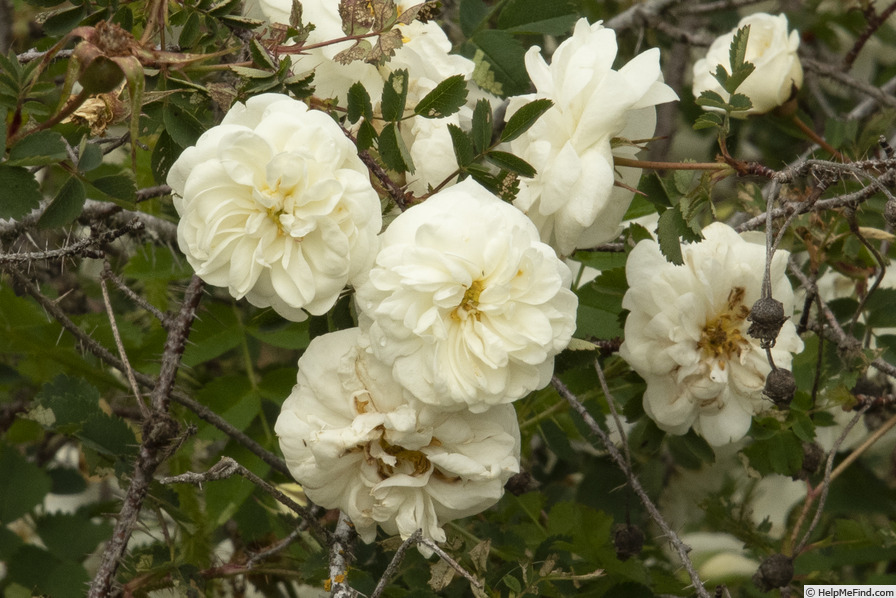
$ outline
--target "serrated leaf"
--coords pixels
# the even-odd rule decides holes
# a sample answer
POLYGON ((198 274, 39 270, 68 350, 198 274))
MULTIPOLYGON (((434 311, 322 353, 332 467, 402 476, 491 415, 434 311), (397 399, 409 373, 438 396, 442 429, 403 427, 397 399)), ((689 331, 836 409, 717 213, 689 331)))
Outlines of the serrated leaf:
POLYGON ((728 110, 728 104, 721 95, 711 90, 703 90, 698 98, 696 98, 696 104, 702 107, 718 108, 724 110, 728 110))
POLYGON ((414 113, 425 118, 442 118, 455 113, 464 105, 468 92, 466 82, 462 75, 455 75, 441 82, 431 91, 415 106, 414 113))
POLYGON ((42 197, 39 186, 33 175, 25 168, 18 166, 10 166, 6 164, 0 164, 0 189, 4 190, 0 198, 0 219, 18 219, 23 217, 39 206, 42 197))
POLYGON ((238 8, 242 0, 222 0, 213 4, 207 12, 212 16, 221 16, 229 14, 229 13, 238 12, 238 8))
POLYGON ((719 127, 723 126, 723 118, 720 114, 713 112, 705 112, 698 117, 693 126, 694 130, 699 130, 708 128, 719 127))
POLYGON ((413 173, 415 170, 412 158, 401 136, 396 123, 388 123, 379 134, 379 138, 378 147, 381 158, 386 167, 397 172, 408 172, 413 173))
POLYGON ((715 71, 712 74, 713 76, 719 83, 723 88, 726 88, 726 85, 729 78, 729 74, 726 68, 722 65, 718 64, 715 71))
POLYGON ((678 209, 675 207, 665 210, 660 216, 657 228, 657 235, 659 247, 662 253, 671 264, 683 265, 683 258, 680 245, 680 237, 686 224, 678 209))
POLYGON ((491 106, 489 101, 483 98, 477 101, 473 114, 471 130, 471 134, 474 144, 474 148, 477 154, 485 151, 491 143, 493 124, 491 106))
POLYGON ((11 166, 32 166, 52 164, 66 159, 68 155, 66 143, 60 134, 54 131, 40 131, 26 136, 12 146, 8 159, 6 163, 11 166))
POLYGON ((89 417, 83 424, 80 431, 77 435, 84 445, 104 455, 115 459, 136 454, 138 443, 133 432, 122 419, 99 412, 89 417))
POLYGON ((52 228, 64 226, 71 223, 80 215, 86 200, 86 193, 83 183, 75 177, 70 177, 59 190, 54 198, 41 215, 37 223, 38 228, 52 228))
POLYGON ((260 69, 240 66, 229 66, 230 70, 239 76, 251 79, 263 79, 272 77, 272 73, 268 71, 260 69))
POLYGON ((357 146, 359 150, 365 150, 373 147, 378 140, 378 133, 373 125, 370 121, 364 120, 360 126, 357 135, 357 146))
POLYGON ((276 70, 277 66, 272 59, 268 52, 260 42, 255 38, 251 38, 249 46, 249 50, 253 63, 262 69, 268 69, 272 71, 276 70))
POLYGON ((752 102, 748 96, 740 93, 735 93, 731 95, 729 103, 733 111, 746 111, 753 107, 752 102))
POLYGON ((373 110, 369 94, 361 82, 355 82, 349 89, 347 99, 347 115, 349 122, 356 123, 362 116, 369 122, 373 116, 373 110))
POLYGON ((743 67, 733 73, 727 80, 724 86, 729 93, 734 93, 736 90, 751 73, 755 70, 755 66, 751 63, 747 62, 743 67))
POLYGON ((485 159, 498 167, 523 177, 530 178, 534 177, 537 172, 529 163, 511 153, 493 150, 485 154, 485 159))
POLYGON ((155 180, 160 183, 165 182, 168 172, 175 161, 182 151, 182 149, 171 137, 167 132, 161 131, 151 154, 150 164, 155 180))
POLYGON ((531 83, 526 70, 524 56, 527 48, 509 32, 491 29, 484 29, 475 33, 471 41, 482 53, 480 57, 488 62, 496 80, 501 84, 503 93, 508 95, 524 93, 531 83))
POLYGON ((200 26, 200 15, 196 12, 192 12, 188 16, 181 29, 178 39, 178 45, 182 48, 190 48, 199 38, 201 33, 200 26))
POLYGON ((732 39, 729 49, 729 63, 734 74, 743 67, 745 59, 748 43, 751 26, 746 25, 736 31, 732 39))
POLYGON ((581 339, 576 338, 572 338, 569 343, 567 347, 568 350, 577 351, 593 351, 598 349, 598 346, 588 341, 581 339))
POLYGON ((474 160, 475 156, 474 144, 470 136, 459 127, 453 124, 447 124, 452 141, 454 152, 459 166, 464 167, 469 165, 474 160))
POLYGON ((513 114, 507 122, 501 134, 500 138, 501 142, 508 142, 517 138, 530 128, 543 114, 553 106, 553 102, 548 99, 538 99, 524 105, 513 114))
POLYGON ((407 97, 409 78, 407 69, 401 69, 391 72, 384 86, 382 95, 381 112, 383 119, 390 121, 397 121, 403 118, 407 97))
POLYGON ((292 0, 289 21, 289 26, 300 30, 303 25, 303 8, 301 2, 298 0, 292 0))

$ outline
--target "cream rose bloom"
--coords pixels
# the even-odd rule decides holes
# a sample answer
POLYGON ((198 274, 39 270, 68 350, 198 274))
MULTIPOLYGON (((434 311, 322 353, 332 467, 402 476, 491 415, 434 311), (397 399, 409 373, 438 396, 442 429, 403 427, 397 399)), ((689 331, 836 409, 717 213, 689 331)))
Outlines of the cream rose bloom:
POLYGON ((259 307, 271 307, 286 319, 302 321, 306 311, 316 315, 328 312, 346 285, 371 266, 382 224, 379 200, 355 147, 327 114, 309 109, 304 104, 281 94, 265 94, 234 105, 220 124, 204 133, 193 147, 187 148, 173 165, 168 176, 178 214, 178 244, 192 267, 207 283, 228 288, 231 294, 259 307))
MULTIPOLYGON (((451 54, 452 45, 443 30, 433 20, 426 23, 415 21, 407 25, 399 25, 403 44, 385 65, 380 67, 360 61, 354 61, 347 65, 337 63, 333 58, 340 52, 352 46, 351 40, 310 49, 306 52, 293 58, 296 73, 315 73, 314 84, 316 95, 326 98, 336 98, 341 102, 345 102, 349 87, 356 82, 361 82, 375 104, 379 101, 383 85, 392 71, 407 68, 409 75, 408 107, 412 107, 439 82, 453 75, 460 74, 469 80, 475 67, 472 61, 462 56, 451 54)), ((303 22, 316 25, 308 38, 306 45, 318 44, 345 37, 338 9, 339 0, 303 0, 303 22)), ((244 12, 251 16, 274 23, 288 23, 293 0, 252 0, 246 4, 244 12)), ((412 5, 403 3, 398 5, 399 13, 412 5)))
POLYGON ((495 406, 479 416, 466 411, 449 412, 415 402, 392 378, 391 369, 358 347, 359 332, 356 328, 315 337, 299 361, 297 384, 283 405, 275 427, 288 468, 312 501, 326 508, 339 508, 349 516, 364 542, 373 542, 378 524, 385 532, 406 538, 421 528, 424 537, 444 542, 443 523, 483 511, 501 499, 505 482, 519 470, 520 435, 514 409, 508 405, 495 406))
POLYGON ((423 402, 450 408, 467 408, 480 413, 495 404, 510 402, 546 385, 552 376, 554 356, 567 346, 575 327, 577 298, 569 289, 571 278, 569 268, 557 258, 553 250, 539 241, 537 230, 524 215, 469 179, 436 194, 397 217, 382 235, 381 250, 366 282, 358 287, 356 295, 361 325, 369 334, 369 350, 392 367, 395 379, 423 402))
MULTIPOLYGON (((758 340, 746 334, 750 324, 746 319, 752 305, 760 296, 765 263, 765 243, 750 243, 725 224, 715 222, 703 230, 704 242, 682 246, 683 266, 666 262, 655 241, 641 241, 630 254, 626 266, 626 274, 630 287, 623 299, 623 307, 630 311, 625 324, 625 338, 619 353, 648 384, 642 401, 646 412, 662 430, 679 435, 693 428, 712 445, 719 446, 740 440, 749 430, 753 416, 772 404, 762 394, 770 366, 758 340)), ((771 272, 772 297, 783 303, 786 316, 793 314, 793 290, 785 274, 788 253, 778 249, 773 257, 771 272)), ((781 330, 771 352, 777 367, 790 368, 793 353, 804 347, 789 319, 781 330)))
POLYGON ((797 52, 800 42, 799 32, 795 31, 788 33, 788 24, 786 16, 782 14, 775 16, 764 13, 755 13, 740 20, 738 26, 712 43, 705 58, 698 59, 693 68, 693 93, 697 98, 704 89, 714 91, 727 100, 729 96, 712 74, 720 63, 731 73, 729 48, 736 31, 747 25, 751 26, 745 58, 756 66, 755 70, 738 88, 737 93, 742 93, 751 99, 753 106, 746 114, 760 114, 768 112, 790 99, 794 88, 800 88, 803 81, 803 73, 797 52))
POLYGON ((537 47, 530 48, 525 57, 528 72, 538 92, 534 94, 512 98, 507 112, 509 117, 524 104, 536 98, 548 98, 555 103, 525 134, 510 143, 511 150, 538 170, 534 178, 521 180, 519 194, 514 204, 528 215, 538 227, 542 240, 554 247, 560 255, 569 255, 578 247, 587 247, 611 240, 618 234, 621 221, 633 197, 633 192, 614 186, 618 173, 623 183, 631 187, 638 186, 640 169, 624 168, 614 169, 613 155, 632 158, 638 149, 624 144, 613 149, 612 139, 644 140, 653 136, 656 118, 654 105, 678 99, 673 90, 662 82, 658 48, 643 52, 617 71, 612 68, 617 52, 615 32, 597 23, 590 25, 582 18, 577 23, 572 37, 560 44, 548 65, 537 47))

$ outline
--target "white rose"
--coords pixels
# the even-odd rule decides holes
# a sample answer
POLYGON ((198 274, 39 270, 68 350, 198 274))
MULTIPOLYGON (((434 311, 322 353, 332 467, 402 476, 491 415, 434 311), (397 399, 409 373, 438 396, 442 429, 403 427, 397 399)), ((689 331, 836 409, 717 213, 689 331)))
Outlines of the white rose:
POLYGON ((756 13, 743 18, 735 29, 715 40, 710 47, 705 58, 698 59, 693 68, 693 93, 697 98, 704 89, 714 91, 727 100, 729 96, 712 74, 720 63, 731 73, 729 50, 731 42, 737 30, 749 24, 750 30, 745 59, 755 65, 755 70, 736 90, 751 99, 753 106, 746 114, 760 114, 768 112, 781 105, 791 98, 794 88, 802 87, 803 73, 797 52, 800 42, 799 32, 795 31, 788 33, 788 23, 785 15, 774 16, 764 13, 756 13))
POLYGON ((300 321, 306 318, 304 310, 316 315, 328 312, 346 285, 371 266, 382 221, 379 200, 369 181, 369 175, 354 146, 328 114, 308 109, 304 104, 281 94, 265 94, 234 105, 220 124, 204 133, 193 147, 187 148, 174 164, 167 177, 179 215, 178 242, 190 265, 207 283, 228 288, 233 297, 244 298, 257 307, 272 307, 286 319, 300 321))
MULTIPOLYGON (((614 186, 616 178, 612 156, 634 157, 638 150, 629 146, 611 147, 613 137, 642 141, 653 136, 656 118, 654 105, 678 99, 676 94, 662 82, 658 49, 651 49, 637 56, 617 71, 612 69, 617 51, 615 32, 598 23, 591 25, 582 18, 577 23, 572 37, 560 44, 548 65, 537 47, 530 48, 525 57, 528 72, 537 90, 535 94, 512 98, 507 112, 509 117, 525 103, 537 98, 548 98, 555 104, 533 127, 510 144, 512 151, 530 163, 538 172, 534 179, 523 179, 515 205, 529 215, 540 231, 542 240, 550 244, 562 255, 569 255, 578 247, 591 246, 614 239, 633 195, 631 191, 614 186)), ((640 169, 619 169, 624 184, 637 187, 640 169)))
MULTIPOLYGON (((765 244, 749 242, 724 223, 714 223, 703 229, 704 241, 682 247, 684 265, 667 263, 655 241, 641 241, 629 255, 625 271, 630 286, 623 299, 623 307, 630 311, 625 324, 625 338, 619 353, 648 384, 643 399, 645 411, 664 431, 680 435, 693 428, 712 445, 717 446, 737 441, 747 433, 754 415, 772 404, 762 393, 770 366, 758 340, 747 334, 749 309, 760 296, 765 263, 765 244)), ((772 297, 783 303, 786 316, 793 314, 793 291, 785 272, 788 253, 779 249, 773 258, 771 272, 772 297)), ((781 330, 771 352, 777 367, 790 368, 793 352, 801 351, 803 345, 789 319, 781 330)))
POLYGON ((287 465, 309 499, 326 508, 340 508, 350 517, 363 541, 373 542, 378 524, 385 532, 406 538, 421 528, 424 537, 444 542, 443 523, 483 511, 501 498, 505 482, 519 470, 520 437, 514 409, 508 405, 496 406, 477 416, 465 411, 449 412, 415 402, 393 379, 389 368, 358 347, 359 332, 357 328, 315 337, 299 361, 297 384, 283 405, 275 427, 287 465))
POLYGON ((465 407, 480 413, 493 404, 511 402, 548 383, 552 374, 554 356, 566 347, 575 328, 577 298, 569 289, 571 276, 568 267, 558 259, 552 249, 539 241, 537 230, 524 215, 469 179, 434 195, 400 215, 382 235, 382 247, 368 279, 356 292, 361 324, 370 334, 370 351, 392 367, 395 378, 421 401, 446 407, 465 407))
MULTIPOLYGON (((394 70, 407 69, 409 73, 408 108, 412 107, 439 82, 453 75, 460 74, 469 80, 475 66, 472 61, 462 56, 450 54, 452 46, 444 31, 433 21, 425 23, 415 21, 407 25, 399 24, 402 35, 402 45, 384 66, 380 67, 361 61, 354 61, 347 65, 336 62, 334 58, 338 53, 353 46, 352 40, 310 49, 293 57, 295 73, 315 73, 313 84, 318 97, 335 98, 343 104, 346 100, 349 87, 356 82, 361 82, 370 95, 375 106, 380 100, 383 84, 394 70)), ((345 37, 338 11, 339 2, 335 0, 303 0, 303 22, 316 25, 307 39, 306 45, 318 44, 345 37)), ((247 15, 274 23, 288 23, 293 0, 254 0, 246 4, 244 11, 247 15)), ((399 13, 409 6, 398 5, 399 13)))

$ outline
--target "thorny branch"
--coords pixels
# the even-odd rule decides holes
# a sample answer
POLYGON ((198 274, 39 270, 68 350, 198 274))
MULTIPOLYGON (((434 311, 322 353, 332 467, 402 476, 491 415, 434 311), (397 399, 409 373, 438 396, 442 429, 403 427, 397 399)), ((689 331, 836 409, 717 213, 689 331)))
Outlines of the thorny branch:
POLYGON ((217 463, 204 473, 189 472, 178 475, 158 478, 161 484, 186 483, 200 485, 209 481, 216 481, 229 478, 235 475, 240 475, 264 491, 308 522, 320 538, 325 540, 330 538, 330 533, 322 527, 308 509, 298 504, 294 500, 229 457, 223 456, 217 463))
POLYGON ((597 435, 618 467, 622 470, 633 490, 638 496, 651 518, 660 528, 665 536, 671 544, 689 575, 693 586, 699 598, 710 598, 710 594, 706 589, 688 555, 690 548, 684 544, 659 511, 650 498, 618 449, 589 413, 582 403, 565 385, 556 375, 552 380, 552 384, 558 392, 579 414, 592 432, 597 435))
POLYGON ((195 275, 186 291, 180 311, 169 332, 162 358, 162 367, 157 381, 150 396, 152 409, 150 416, 143 422, 141 443, 133 475, 113 533, 103 552, 100 564, 89 591, 88 598, 101 598, 109 595, 115 575, 134 529, 155 470, 168 456, 166 448, 178 433, 179 427, 167 412, 175 377, 180 366, 180 359, 188 338, 202 292, 203 282, 195 275))

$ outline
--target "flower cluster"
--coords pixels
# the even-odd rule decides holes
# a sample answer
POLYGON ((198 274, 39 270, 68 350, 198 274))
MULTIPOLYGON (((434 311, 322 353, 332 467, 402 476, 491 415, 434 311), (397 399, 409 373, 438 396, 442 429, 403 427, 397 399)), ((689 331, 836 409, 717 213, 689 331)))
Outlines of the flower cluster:
MULTIPOLYGON (((683 265, 675 265, 666 261, 655 241, 641 241, 630 254, 626 266, 626 274, 630 287, 623 300, 623 307, 630 311, 625 324, 625 339, 619 353, 648 384, 643 399, 645 412, 662 429, 674 434, 685 434, 691 427, 715 447, 742 439, 750 428, 752 417, 772 403, 763 398, 763 388, 771 367, 759 341, 748 335, 750 307, 760 297, 766 256, 764 244, 750 242, 723 223, 714 223, 703 229, 704 241, 683 247, 683 265)), ((778 250, 772 260, 770 284, 773 297, 782 303, 787 317, 793 314, 793 291, 785 272, 787 252, 778 250)), ((801 351, 803 345, 789 319, 779 333, 771 354, 777 367, 789 368, 793 353, 801 351)))
MULTIPOLYGON (((298 57, 295 67, 296 74, 314 74, 315 95, 324 98, 333 98, 344 104, 351 84, 361 82, 370 95, 376 113, 384 84, 393 72, 404 68, 408 73, 407 107, 412 107, 440 82, 454 75, 461 75, 470 82, 475 66, 470 59, 451 53, 451 43, 444 31, 433 21, 399 24, 403 42, 386 64, 379 67, 360 60, 343 65, 335 60, 337 54, 352 45, 350 41, 326 43, 345 36, 337 2, 332 0, 305 0, 302 4, 304 21, 315 25, 305 44, 310 46, 325 44, 305 51, 298 57)), ((429 119, 412 115, 409 110, 401 126, 402 138, 417 169, 407 180, 409 190, 420 195, 430 187, 438 185, 456 170, 457 164, 447 124, 469 123, 473 110, 467 105, 459 113, 440 119, 429 119)), ((246 4, 245 13, 273 23, 288 23, 293 0, 255 0, 246 4)), ((474 89, 471 98, 484 96, 483 92, 474 89)))
POLYGON ((693 94, 698 97, 704 90, 714 91, 727 101, 730 96, 712 74, 718 65, 723 65, 730 73, 731 69, 729 49, 736 32, 746 26, 751 27, 744 60, 754 63, 755 69, 738 88, 737 92, 749 96, 753 105, 745 114, 762 114, 770 111, 788 101, 803 83, 803 71, 797 53, 800 42, 799 33, 795 31, 788 32, 788 22, 786 16, 782 14, 775 16, 764 13, 756 13, 743 18, 734 29, 716 39, 711 45, 705 57, 697 61, 693 67, 693 94))
POLYGON ((513 408, 508 403, 549 382, 554 356, 568 344, 575 326, 576 297, 569 289, 570 271, 540 239, 527 217, 470 180, 434 195, 396 218, 384 232, 375 263, 356 293, 360 327, 316 338, 299 361, 298 381, 275 426, 289 468, 310 499, 328 508, 339 507, 350 517, 364 540, 372 541, 377 526, 406 538, 420 527, 427 538, 445 540, 442 523, 483 510, 502 497, 504 483, 519 470, 519 432, 513 408))
POLYGON ((534 178, 522 181, 515 204, 535 222, 544 241, 552 245, 560 255, 569 255, 578 247, 589 247, 614 239, 633 195, 630 187, 637 186, 641 169, 619 168, 623 186, 616 186, 614 156, 633 158, 639 149, 633 142, 647 140, 653 136, 656 120, 655 105, 676 100, 677 96, 672 89, 663 83, 658 48, 643 52, 617 71, 612 68, 617 52, 615 32, 598 23, 589 25, 584 18, 577 22, 572 37, 560 44, 547 65, 538 47, 530 48, 525 57, 527 69, 538 93, 512 99, 507 113, 512 114, 528 100, 548 97, 555 105, 525 134, 511 143, 512 151, 529 162, 538 172, 534 178))

